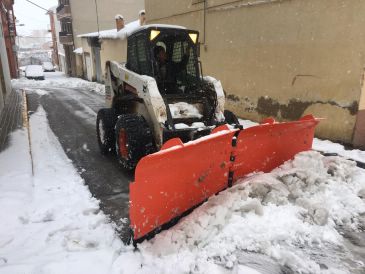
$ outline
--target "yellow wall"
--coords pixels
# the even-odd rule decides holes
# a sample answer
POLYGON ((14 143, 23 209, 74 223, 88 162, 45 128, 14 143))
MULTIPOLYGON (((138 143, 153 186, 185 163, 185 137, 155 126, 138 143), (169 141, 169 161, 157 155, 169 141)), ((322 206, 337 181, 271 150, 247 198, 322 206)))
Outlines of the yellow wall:
POLYGON ((111 61, 126 62, 127 50, 127 40, 115 39, 103 39, 101 45, 101 49, 100 53, 101 57, 101 63, 103 79, 104 79, 105 75, 105 66, 107 61, 111 61))
MULTIPOLYGON (((98 10, 99 26, 99 30, 106 30, 116 28, 115 21, 115 14, 121 14, 127 23, 138 19, 138 12, 142 9, 144 9, 144 0, 96 0, 98 10)), ((75 48, 81 47, 81 38, 78 38, 77 35, 98 31, 95 0, 70 0, 71 11, 72 15, 72 21, 74 36, 75 48)))
POLYGON ((92 79, 96 79, 96 70, 92 61, 94 57, 92 52, 91 48, 87 42, 87 38, 81 38, 81 46, 83 49, 83 53, 82 57, 83 57, 82 63, 83 67, 83 78, 87 79, 87 74, 86 76, 87 70, 85 66, 85 53, 87 53, 90 55, 91 61, 91 71, 92 79))
MULTIPOLYGON (((243 1, 207 0, 205 43, 201 48, 201 56, 204 74, 210 75, 220 79, 227 94, 226 106, 242 117, 258 121, 267 116, 275 116, 280 119, 289 120, 296 119, 305 114, 310 113, 327 119, 321 122, 317 130, 317 136, 351 143, 361 91, 360 83, 365 62, 365 0, 285 0, 273 2, 258 0, 243 1)), ((204 3, 192 4, 193 0, 145 0, 148 23, 166 23, 183 25, 200 31, 200 40, 204 42, 204 3)))

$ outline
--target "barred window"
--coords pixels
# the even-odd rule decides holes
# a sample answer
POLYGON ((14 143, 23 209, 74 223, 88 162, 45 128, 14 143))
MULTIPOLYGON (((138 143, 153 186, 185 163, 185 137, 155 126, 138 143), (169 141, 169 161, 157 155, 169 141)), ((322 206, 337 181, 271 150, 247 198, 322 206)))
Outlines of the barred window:
POLYGON ((147 54, 147 49, 146 45, 145 36, 144 35, 141 35, 137 36, 137 52, 138 60, 139 74, 146 75, 151 75, 151 64, 149 61, 147 54))
POLYGON ((136 38, 134 37, 128 41, 127 58, 128 59, 127 68, 135 72, 138 72, 138 63, 136 51, 136 38))
POLYGON ((194 52, 191 48, 189 49, 189 43, 186 41, 178 41, 173 44, 172 61, 176 63, 178 63, 182 61, 184 54, 188 49, 190 50, 188 53, 189 57, 188 62, 183 70, 179 73, 178 74, 176 79, 177 81, 178 86, 183 85, 183 86, 188 85, 189 85, 196 82, 197 73, 196 68, 196 58, 194 54, 194 52))

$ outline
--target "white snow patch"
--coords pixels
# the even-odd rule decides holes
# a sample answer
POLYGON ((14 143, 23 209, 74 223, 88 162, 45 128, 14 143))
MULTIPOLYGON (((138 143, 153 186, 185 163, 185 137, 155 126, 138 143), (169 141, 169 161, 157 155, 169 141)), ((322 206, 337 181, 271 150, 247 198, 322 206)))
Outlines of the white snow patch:
POLYGON ((13 133, 11 137, 11 146, 0 154, 0 203, 1 210, 0 215, 1 222, 0 231, 0 256, 3 260, 0 267, 0 273, 106 273, 113 261, 117 253, 125 249, 105 215, 100 211, 98 201, 92 197, 87 187, 65 155, 59 143, 47 124, 45 112, 41 109, 30 117, 32 152, 34 163, 34 178, 31 173, 30 159, 26 131, 22 130, 13 133))
POLYGON ((81 38, 88 37, 98 37, 101 39, 125 39, 135 31, 141 27, 140 24, 139 20, 136 20, 126 24, 124 28, 118 31, 117 30, 116 28, 114 29, 105 30, 97 32, 89 33, 79 35, 77 36, 81 38))
POLYGON ((51 72, 46 74, 46 80, 40 81, 31 80, 24 78, 16 79, 12 79, 12 86, 14 89, 31 88, 50 88, 54 87, 57 88, 61 88, 68 89, 66 88, 79 89, 83 89, 95 92, 104 96, 105 92, 105 86, 101 84, 94 82, 90 82, 79 78, 65 77, 64 73, 56 72, 51 72))
POLYGON ((39 89, 34 90, 35 93, 41 96, 49 94, 49 92, 45 90, 39 89))
POLYGON ((365 151, 360 150, 356 149, 352 150, 346 150, 343 145, 329 141, 330 140, 323 140, 316 138, 315 137, 312 148, 319 151, 327 152, 336 153, 344 157, 345 157, 365 163, 365 151))
POLYGON ((203 116, 200 109, 198 104, 191 104, 184 102, 177 102, 179 103, 169 104, 169 105, 171 113, 173 119, 188 118, 200 118, 203 116))
POLYGON ((85 142, 82 147, 85 151, 89 152, 90 150, 88 147, 88 146, 85 142))
POLYGON ((239 119, 240 124, 245 128, 247 128, 259 125, 259 123, 254 122, 250 120, 239 119))
POLYGON ((83 49, 84 48, 81 47, 77 48, 73 51, 75 54, 82 55, 83 53, 83 49))

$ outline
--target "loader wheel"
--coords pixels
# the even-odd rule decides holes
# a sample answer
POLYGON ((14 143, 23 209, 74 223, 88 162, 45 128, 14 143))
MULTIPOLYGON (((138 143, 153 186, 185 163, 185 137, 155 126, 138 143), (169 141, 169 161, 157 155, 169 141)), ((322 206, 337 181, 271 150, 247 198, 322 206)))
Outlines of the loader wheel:
POLYGON ((117 117, 116 116, 114 109, 101 109, 98 111, 96 123, 97 139, 100 150, 102 154, 106 154, 111 153, 115 151, 115 131, 114 129, 117 117))
POLYGON ((153 139, 153 134, 147 123, 143 117, 139 115, 130 114, 126 114, 120 116, 116 124, 115 131, 116 148, 118 159, 121 164, 125 169, 130 170, 134 169, 141 158, 156 151, 153 139))
POLYGON ((225 122, 232 125, 233 124, 239 125, 240 124, 238 119, 234 113, 228 110, 224 110, 225 122))

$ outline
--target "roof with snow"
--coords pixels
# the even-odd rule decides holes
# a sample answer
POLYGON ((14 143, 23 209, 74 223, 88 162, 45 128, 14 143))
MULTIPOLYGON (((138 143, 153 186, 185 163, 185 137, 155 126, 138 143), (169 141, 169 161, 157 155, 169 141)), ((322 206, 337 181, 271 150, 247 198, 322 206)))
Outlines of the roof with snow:
POLYGON ((168 28, 181 29, 185 29, 187 28, 181 26, 175 25, 160 24, 156 24, 146 25, 140 26, 139 21, 140 20, 136 20, 125 25, 125 27, 119 31, 118 32, 116 28, 114 29, 106 30, 102 31, 83 34, 77 36, 77 37, 82 38, 92 38, 97 37, 100 39, 124 39, 136 32, 144 29, 151 28, 168 28))
POLYGON ((88 38, 97 37, 101 39, 124 39, 137 29, 140 28, 139 20, 135 20, 135 21, 129 23, 125 25, 125 27, 119 31, 118 32, 116 28, 114 29, 106 30, 102 31, 89 33, 78 35, 78 37, 83 38, 88 38))

